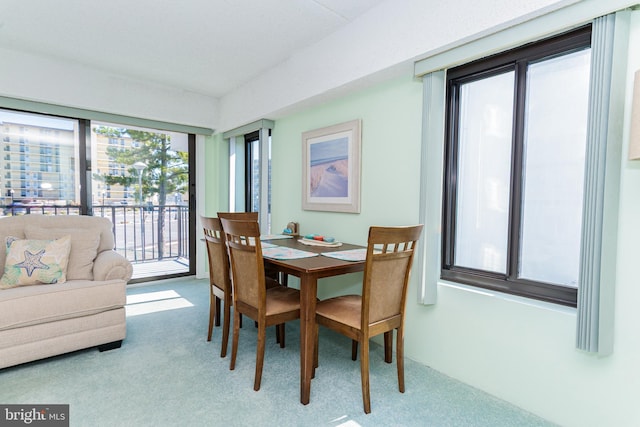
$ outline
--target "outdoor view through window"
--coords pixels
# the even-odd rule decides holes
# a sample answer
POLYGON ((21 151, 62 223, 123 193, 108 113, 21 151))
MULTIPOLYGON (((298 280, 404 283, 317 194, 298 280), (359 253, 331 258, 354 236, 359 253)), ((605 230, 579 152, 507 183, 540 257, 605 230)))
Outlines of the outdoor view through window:
POLYGON ((49 215, 74 215, 85 213, 107 217, 113 222, 117 250, 134 263, 134 278, 189 272, 189 229, 188 188, 189 180, 188 135, 114 124, 91 122, 88 141, 82 141, 79 130, 87 121, 4 110, 0 110, 0 136, 3 150, 0 179, 2 215, 44 214, 49 215), (87 161, 80 162, 83 155, 87 161))

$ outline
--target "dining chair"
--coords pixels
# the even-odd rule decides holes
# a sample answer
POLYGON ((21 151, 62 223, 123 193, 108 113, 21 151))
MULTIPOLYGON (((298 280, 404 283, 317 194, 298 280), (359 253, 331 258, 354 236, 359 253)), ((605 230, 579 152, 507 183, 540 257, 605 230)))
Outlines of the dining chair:
POLYGON ((220 326, 220 312, 221 300, 223 303, 224 313, 222 335, 221 357, 225 357, 227 352, 230 322, 230 309, 233 303, 232 292, 232 286, 230 278, 229 263, 223 229, 219 218, 201 216, 200 218, 204 233, 208 257, 209 266, 210 290, 210 302, 209 323, 207 341, 211 341, 214 323, 216 326, 220 326))
MULTIPOLYGON (((223 219, 253 221, 258 222, 259 218, 259 212, 218 212, 218 218, 223 219)), ((278 286, 287 286, 287 276, 276 271, 270 271, 265 271, 266 281, 266 287, 268 288, 278 286)), ((281 348, 285 348, 285 342, 284 335, 281 336, 280 331, 283 329, 279 328, 276 331, 276 341, 280 344, 281 348)), ((239 326, 243 326, 241 322, 239 326)))
MULTIPOLYGON (((422 231, 423 225, 415 226, 389 227, 371 226, 369 232, 362 288, 362 295, 351 295, 339 296, 318 302, 316 309, 316 322, 348 337, 361 346, 360 364, 361 368, 361 381, 364 410, 367 414, 371 412, 369 383, 369 338, 385 333, 385 343, 391 344, 393 329, 397 330, 396 356, 399 391, 404 393, 404 328, 406 295, 415 247, 422 231)), ((356 345, 352 346, 352 355, 355 359, 356 345)), ((385 361, 392 361, 385 356, 385 361)))
POLYGON ((254 390, 259 391, 264 361, 266 328, 275 325, 280 329, 281 342, 284 342, 284 323, 299 318, 300 314, 300 297, 299 290, 282 286, 267 288, 265 284, 264 263, 260 238, 260 231, 258 223, 254 221, 238 221, 221 219, 229 254, 234 287, 234 316, 232 350, 230 369, 235 369, 239 335, 239 315, 244 314, 258 323, 258 332, 254 386, 254 390))
MULTIPOLYGON (((218 212, 218 218, 230 219, 231 220, 246 220, 259 221, 259 212, 218 212)), ((270 287, 269 280, 273 280, 277 281, 279 285, 288 286, 288 277, 286 274, 275 271, 266 270, 267 282, 267 286, 270 287)), ((281 342, 282 346, 284 347, 284 342, 281 342)))
POLYGON ((217 214, 220 219, 240 220, 244 220, 259 221, 259 212, 218 212, 217 214))

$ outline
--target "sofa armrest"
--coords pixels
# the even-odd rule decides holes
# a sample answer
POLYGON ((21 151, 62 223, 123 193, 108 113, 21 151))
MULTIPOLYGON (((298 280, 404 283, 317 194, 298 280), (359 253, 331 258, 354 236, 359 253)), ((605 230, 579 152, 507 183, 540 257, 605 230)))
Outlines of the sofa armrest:
POLYGON ((132 264, 124 257, 118 253, 112 250, 105 250, 107 251, 100 252, 95 259, 93 268, 94 280, 99 281, 118 279, 128 281, 130 280, 133 272, 132 264))

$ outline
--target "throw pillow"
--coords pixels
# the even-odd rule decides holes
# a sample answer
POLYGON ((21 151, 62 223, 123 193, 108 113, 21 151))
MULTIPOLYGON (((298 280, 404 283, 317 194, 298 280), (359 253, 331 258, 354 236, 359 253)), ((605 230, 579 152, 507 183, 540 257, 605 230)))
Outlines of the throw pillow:
POLYGON ((25 229, 25 235, 27 239, 48 240, 57 239, 67 235, 71 237, 71 247, 68 267, 66 275, 68 280, 93 280, 93 265, 100 242, 100 230, 96 230, 83 228, 46 228, 34 226, 30 226, 25 229))
POLYGON ((7 252, 3 276, 0 279, 0 289, 5 289, 20 286, 40 284, 65 283, 66 279, 66 273, 71 245, 71 241, 69 235, 55 240, 40 240, 18 239, 14 237, 6 237, 6 244, 7 252))

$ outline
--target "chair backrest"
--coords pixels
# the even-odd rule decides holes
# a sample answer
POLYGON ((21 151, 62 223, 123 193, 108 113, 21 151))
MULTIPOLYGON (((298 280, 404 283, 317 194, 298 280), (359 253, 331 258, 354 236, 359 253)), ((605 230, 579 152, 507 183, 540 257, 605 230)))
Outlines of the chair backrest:
POLYGON ((245 221, 249 220, 254 221, 259 221, 259 212, 218 212, 218 218, 222 219, 239 220, 245 221))
POLYGON ((231 292, 231 285, 229 267, 229 259, 227 253, 226 242, 220 218, 200 216, 205 238, 209 263, 210 282, 227 294, 231 292))
POLYGON ((403 319, 408 284, 416 244, 422 231, 423 225, 392 227, 385 227, 371 226, 369 232, 367 254, 362 293, 362 328, 372 324, 394 318, 399 321, 403 319))
POLYGON ((249 220, 229 220, 222 217, 221 221, 229 253, 234 287, 234 303, 239 302, 253 307, 260 311, 264 312, 266 305, 266 291, 264 265, 260 240, 260 228, 257 221, 249 220))

